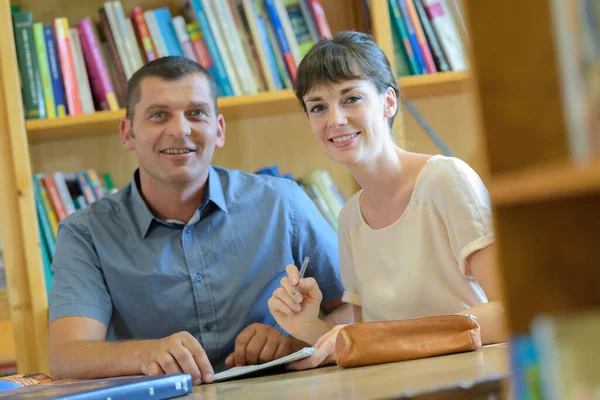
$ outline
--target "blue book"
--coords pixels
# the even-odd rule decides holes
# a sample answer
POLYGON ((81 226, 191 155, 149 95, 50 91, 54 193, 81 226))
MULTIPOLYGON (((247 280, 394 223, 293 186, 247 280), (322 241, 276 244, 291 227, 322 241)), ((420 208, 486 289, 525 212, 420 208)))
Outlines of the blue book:
POLYGON ((264 47, 270 72, 273 78, 276 90, 283 90, 283 85, 279 73, 279 69, 276 62, 274 53, 270 43, 266 28, 266 21, 264 21, 262 11, 259 4, 257 4, 256 0, 252 0, 252 6, 253 12, 257 27, 262 44, 264 47))
POLYGON ((173 25, 170 10, 166 7, 162 7, 154 10, 154 14, 159 28, 167 49, 169 56, 184 56, 184 52, 178 39, 173 25))
POLYGON ((420 48, 416 33, 411 19, 409 14, 407 5, 406 0, 398 0, 398 5, 400 6, 400 10, 407 29, 410 43, 415 57, 422 74, 429 74, 427 68, 423 54, 420 48))
POLYGON ((68 113, 62 75, 62 71, 60 67, 56 46, 54 29, 52 25, 45 25, 43 29, 46 45, 51 81, 57 117, 65 117, 68 113))
POLYGON ((193 387, 190 374, 174 374, 154 377, 146 376, 135 376, 119 377, 89 380, 60 382, 60 381, 22 387, 5 389, 0 391, 0 399, 39 400, 53 399, 64 400, 104 400, 108 399, 115 400, 148 399, 157 400, 168 399, 192 393, 193 387))
POLYGON ((205 40, 206 45, 211 56, 216 70, 216 74, 214 77, 218 84, 222 88, 224 96, 233 96, 234 92, 228 77, 218 48, 203 7, 200 0, 190 0, 190 3, 205 40))

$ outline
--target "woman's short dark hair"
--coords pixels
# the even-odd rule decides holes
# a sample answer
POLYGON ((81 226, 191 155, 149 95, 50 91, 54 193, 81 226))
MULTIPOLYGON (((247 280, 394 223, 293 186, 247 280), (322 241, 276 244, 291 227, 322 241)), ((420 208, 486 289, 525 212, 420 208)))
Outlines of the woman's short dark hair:
MULTIPOLYGON (((387 57, 374 41, 371 35, 354 31, 344 31, 337 34, 331 39, 325 38, 316 43, 306 55, 298 67, 294 87, 294 91, 305 112, 308 112, 303 98, 309 91, 318 86, 352 80, 363 79, 372 82, 380 94, 385 93, 390 87, 394 89, 399 108, 399 89, 387 57)), ((391 131, 395 115, 388 120, 391 131)))

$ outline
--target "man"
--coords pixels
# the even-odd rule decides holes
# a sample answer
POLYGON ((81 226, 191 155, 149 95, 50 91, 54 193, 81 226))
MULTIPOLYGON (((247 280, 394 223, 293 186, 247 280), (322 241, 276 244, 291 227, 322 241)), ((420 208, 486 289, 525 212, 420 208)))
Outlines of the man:
POLYGON ((332 323, 347 320, 346 309, 340 308, 343 290, 339 278, 335 234, 297 184, 285 179, 266 177, 210 166, 215 148, 222 148, 225 141, 225 120, 217 111, 215 82, 208 72, 196 63, 181 57, 165 57, 151 62, 134 74, 128 85, 127 113, 119 125, 125 150, 136 152, 140 164, 132 182, 116 194, 100 200, 61 222, 53 264, 54 278, 50 299, 50 369, 54 378, 90 378, 135 374, 191 373, 194 383, 212 382, 214 372, 231 366, 266 362, 292 352, 299 346, 277 329, 266 303, 285 275, 285 264, 299 264, 305 255, 311 259, 307 275, 314 277, 324 289, 323 310, 332 323))

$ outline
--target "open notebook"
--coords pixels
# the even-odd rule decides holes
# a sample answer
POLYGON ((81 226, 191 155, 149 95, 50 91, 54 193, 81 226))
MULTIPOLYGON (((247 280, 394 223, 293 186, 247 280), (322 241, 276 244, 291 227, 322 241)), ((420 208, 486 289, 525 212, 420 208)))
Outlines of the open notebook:
POLYGON ((313 354, 317 350, 314 348, 306 347, 294 353, 284 357, 262 364, 237 367, 234 367, 219 373, 215 374, 214 381, 215 382, 221 381, 262 370, 268 368, 279 365, 291 363, 291 362, 303 359, 313 354))

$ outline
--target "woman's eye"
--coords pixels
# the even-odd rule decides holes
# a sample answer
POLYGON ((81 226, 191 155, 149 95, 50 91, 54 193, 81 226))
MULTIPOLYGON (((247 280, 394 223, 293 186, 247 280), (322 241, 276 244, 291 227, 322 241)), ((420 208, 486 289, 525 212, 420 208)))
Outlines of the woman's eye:
POLYGON ((317 105, 313 107, 312 106, 311 111, 310 109, 311 113, 316 113, 320 112, 324 110, 324 107, 321 105, 317 105))
POLYGON ((345 102, 350 103, 355 103, 361 100, 361 97, 357 96, 351 96, 345 100, 347 101, 345 102))

